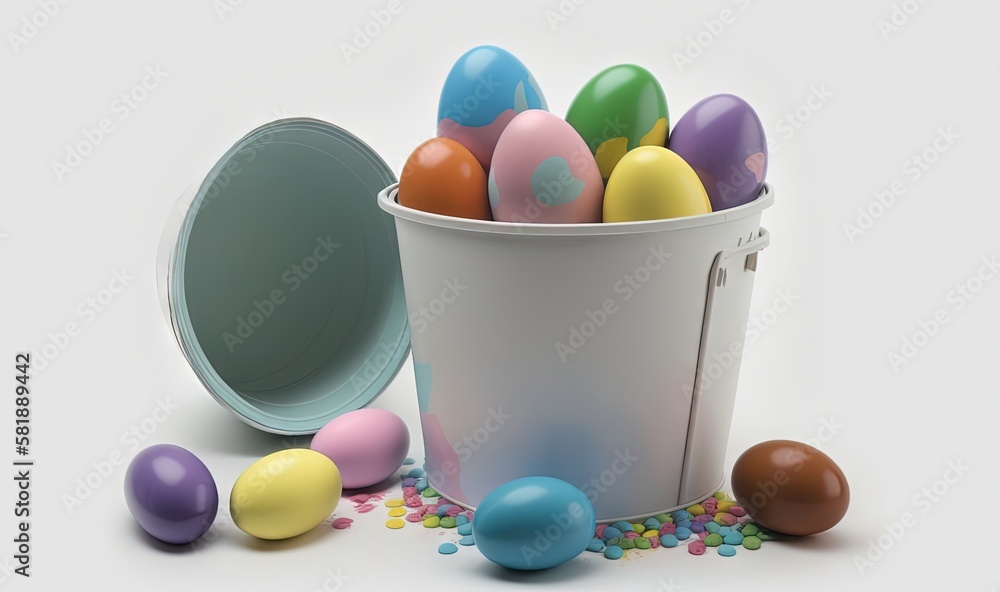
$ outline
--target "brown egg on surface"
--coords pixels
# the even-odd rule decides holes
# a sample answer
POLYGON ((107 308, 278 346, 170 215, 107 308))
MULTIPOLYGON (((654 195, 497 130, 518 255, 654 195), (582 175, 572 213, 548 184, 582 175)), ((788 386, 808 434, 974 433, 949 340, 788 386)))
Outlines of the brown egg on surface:
POLYGON ((837 524, 847 512, 850 498, 848 482, 840 467, 823 452, 809 445, 789 440, 772 440, 760 443, 746 450, 737 460, 732 470, 731 483, 733 493, 739 503, 759 526, 786 535, 808 535, 823 532, 837 524))

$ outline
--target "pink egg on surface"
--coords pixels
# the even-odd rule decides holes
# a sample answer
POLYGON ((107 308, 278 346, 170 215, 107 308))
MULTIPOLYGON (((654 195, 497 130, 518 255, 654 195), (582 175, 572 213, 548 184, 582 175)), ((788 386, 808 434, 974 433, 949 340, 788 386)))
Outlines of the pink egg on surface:
POLYGON ((604 186, 599 168, 589 148, 577 131, 565 121, 549 112, 540 110, 527 110, 517 115, 507 126, 496 144, 488 179, 489 200, 494 220, 524 223, 589 223, 602 221, 604 186))
POLYGON ((390 477, 399 469, 407 455, 410 441, 408 428, 401 418, 389 411, 365 408, 349 412, 335 418, 316 433, 309 448, 324 455, 332 460, 340 472, 344 489, 367 487, 376 484, 390 477))

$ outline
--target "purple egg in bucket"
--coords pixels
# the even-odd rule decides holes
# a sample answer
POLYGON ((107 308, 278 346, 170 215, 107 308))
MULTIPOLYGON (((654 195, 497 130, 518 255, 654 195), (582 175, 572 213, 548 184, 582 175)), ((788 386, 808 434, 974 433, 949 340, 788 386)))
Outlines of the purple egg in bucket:
POLYGON ((129 465, 125 477, 125 492, 128 508, 139 525, 151 536, 166 543, 175 544, 185 544, 193 542, 207 532, 216 517, 219 501, 217 486, 207 467, 192 453, 181 447, 161 443, 140 451, 129 465))
POLYGON ((686 161, 695 171, 706 189, 714 211, 724 210, 748 203, 757 198, 765 182, 768 158, 767 143, 763 126, 753 108, 743 99, 731 94, 719 94, 705 98, 697 103, 677 121, 669 137, 668 147, 686 161))

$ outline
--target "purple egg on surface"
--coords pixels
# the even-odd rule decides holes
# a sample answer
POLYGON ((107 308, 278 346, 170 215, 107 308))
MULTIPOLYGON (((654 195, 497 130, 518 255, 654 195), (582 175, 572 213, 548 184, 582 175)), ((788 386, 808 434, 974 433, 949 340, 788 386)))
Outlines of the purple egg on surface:
POLYGON ((217 514, 219 501, 217 486, 207 467, 192 453, 181 447, 165 444, 159 444, 147 448, 138 453, 129 465, 125 477, 125 494, 128 508, 139 525, 151 536, 163 542, 174 544, 184 544, 192 542, 204 534, 211 526, 217 514))
POLYGON ((752 201, 757 198, 764 184, 767 169, 768 153, 764 129, 754 109, 741 98, 730 94, 717 94, 701 100, 678 120, 669 136, 668 147, 686 161, 695 171, 706 189, 714 211, 732 208, 752 201))

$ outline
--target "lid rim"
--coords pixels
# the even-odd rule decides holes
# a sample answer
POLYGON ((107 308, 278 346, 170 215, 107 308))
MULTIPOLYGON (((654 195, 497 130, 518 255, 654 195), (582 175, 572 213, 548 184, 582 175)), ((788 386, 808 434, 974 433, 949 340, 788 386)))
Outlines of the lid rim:
MULTIPOLYGON (((327 135, 368 162, 381 180, 395 182, 395 175, 385 161, 368 145, 342 128, 321 120, 304 117, 296 117, 277 120, 258 126, 231 146, 200 181, 196 194, 185 214, 166 271, 169 322, 180 350, 201 384, 217 402, 246 424, 265 432, 290 436, 314 434, 333 418, 350 411, 363 408, 379 397, 397 376, 410 352, 410 330, 404 303, 402 310, 402 328, 391 353, 386 364, 368 386, 332 410, 300 419, 278 416, 257 407, 248 401, 219 375, 205 354, 191 324, 191 319, 186 308, 184 262, 188 254, 188 244, 195 219, 207 197, 207 192, 227 163, 255 142, 266 141, 268 134, 278 131, 304 130, 301 126, 327 135)), ((388 289, 392 296, 386 311, 386 322, 377 330, 381 335, 394 324, 392 311, 404 301, 401 272, 397 270, 396 279, 388 289)), ((399 254, 394 222, 390 216, 381 216, 385 219, 378 225, 378 232, 388 234, 390 257, 398 261, 399 254)), ((367 205, 371 195, 349 197, 367 205)), ((324 393, 319 399, 331 398, 335 389, 324 393)), ((367 358, 362 366, 371 362, 367 358)))

